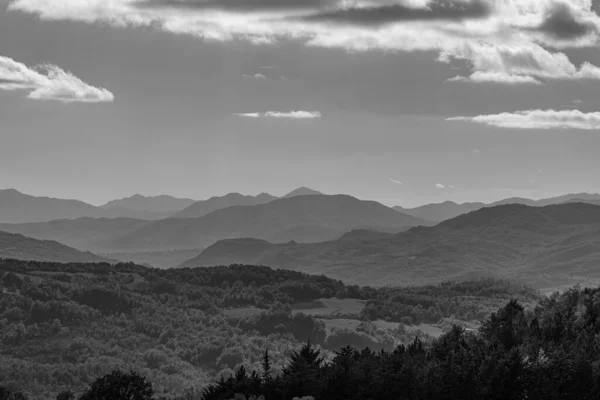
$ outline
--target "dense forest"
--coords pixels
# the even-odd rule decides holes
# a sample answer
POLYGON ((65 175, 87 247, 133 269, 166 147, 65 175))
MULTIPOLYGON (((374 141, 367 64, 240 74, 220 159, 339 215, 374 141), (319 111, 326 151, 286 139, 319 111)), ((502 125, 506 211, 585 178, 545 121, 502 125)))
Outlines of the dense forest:
MULTIPOLYGON (((376 288, 349 286, 330 278, 265 267, 236 265, 210 268, 160 270, 129 264, 69 264, 0 260, 0 383, 5 393, 21 393, 31 399, 75 398, 68 393, 83 396, 96 386, 108 388, 123 380, 132 379, 155 398, 226 398, 238 395, 277 398, 311 396, 327 399, 326 377, 343 355, 373 368, 386 368, 387 363, 400 363, 415 343, 426 354, 450 334, 457 335, 448 323, 443 328, 450 333, 437 340, 419 329, 419 323, 464 322, 485 318, 514 298, 531 311, 541 299, 533 290, 511 282, 489 279, 466 282, 450 282, 435 286, 398 288, 376 288), (302 360, 307 353, 316 354, 314 389, 293 392, 284 388, 294 361, 302 360), (360 306, 330 314, 311 313, 328 299, 360 306), (338 327, 334 324, 355 321, 355 328, 338 327), (265 357, 268 353, 269 372, 264 374, 265 357), (242 380, 258 390, 244 388, 242 380), (300 350, 308 341, 312 346, 300 350), (349 345, 357 350, 341 349, 349 345)), ((470 341, 488 340, 481 334, 459 330, 470 341)), ((433 361, 427 358, 419 368, 428 368, 433 361)))

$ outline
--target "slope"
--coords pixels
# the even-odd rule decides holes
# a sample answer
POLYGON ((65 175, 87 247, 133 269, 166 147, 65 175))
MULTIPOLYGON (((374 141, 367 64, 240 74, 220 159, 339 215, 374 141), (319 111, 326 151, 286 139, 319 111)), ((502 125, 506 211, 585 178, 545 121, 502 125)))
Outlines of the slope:
POLYGON ((89 252, 83 252, 54 241, 43 241, 26 237, 22 235, 9 233, 0 231, 0 258, 6 258, 35 261, 72 262, 106 262, 111 260, 109 260, 89 252))

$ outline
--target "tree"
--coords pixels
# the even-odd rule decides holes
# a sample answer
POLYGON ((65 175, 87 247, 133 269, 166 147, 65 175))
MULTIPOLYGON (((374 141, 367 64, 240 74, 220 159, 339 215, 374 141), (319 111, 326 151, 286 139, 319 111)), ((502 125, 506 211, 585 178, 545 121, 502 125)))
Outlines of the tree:
POLYGON ((268 349, 266 349, 262 359, 262 366, 263 372, 262 379, 263 377, 263 382, 269 382, 271 379, 271 364, 268 349))
POLYGON ((80 397, 80 400, 151 400, 154 392, 151 383, 135 372, 126 373, 116 370, 111 373, 100 378, 93 382, 89 390, 80 397))
POLYGON ((309 341, 298 351, 294 351, 291 356, 289 364, 283 369, 283 377, 285 384, 286 397, 301 396, 316 396, 318 390, 320 370, 323 359, 319 350, 313 347, 309 341))

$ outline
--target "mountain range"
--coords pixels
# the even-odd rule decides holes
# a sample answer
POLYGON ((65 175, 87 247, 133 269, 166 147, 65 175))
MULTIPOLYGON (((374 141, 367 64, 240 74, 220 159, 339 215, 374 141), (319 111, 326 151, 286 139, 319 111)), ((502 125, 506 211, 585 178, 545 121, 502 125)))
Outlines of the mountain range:
POLYGON ((198 218, 171 218, 150 223, 132 232, 114 238, 102 245, 105 249, 134 251, 161 250, 193 248, 208 246, 221 239, 251 236, 268 240, 282 242, 293 240, 303 242, 316 242, 335 238, 350 230, 363 227, 378 228, 397 232, 424 223, 424 221, 398 212, 377 202, 360 200, 346 195, 307 195, 277 199, 265 204, 246 206, 235 206, 217 210, 198 218))
MULTIPOLYGON (((110 201, 99 207, 77 200, 37 197, 22 193, 14 189, 0 190, 0 223, 21 223, 44 222, 63 219, 92 218, 129 218, 149 220, 159 220, 174 216, 180 218, 198 218, 216 210, 233 206, 264 204, 279 198, 266 193, 255 196, 248 196, 237 193, 231 193, 224 196, 218 196, 205 200, 196 201, 188 198, 181 198, 165 195, 147 197, 138 194, 125 198, 110 201)), ((302 195, 322 193, 305 187, 300 187, 282 197, 287 198, 302 195)))
MULTIPOLYGON (((265 204, 278 199, 280 199, 267 193, 262 193, 256 196, 244 195, 237 193, 230 193, 224 196, 218 196, 205 200, 197 201, 174 215, 177 218, 199 218, 217 210, 235 206, 245 206, 265 204)), ((288 193, 280 198, 288 198, 299 196, 312 195, 322 195, 322 193, 306 187, 301 187, 288 193)))
POLYGON ((149 210, 135 209, 120 207, 99 207, 77 200, 61 199, 46 197, 37 197, 25 194, 13 189, 0 190, 0 222, 7 223, 20 223, 43 222, 64 219, 73 219, 85 217, 92 218, 119 218, 123 217, 150 220, 166 218, 169 214, 149 210))
POLYGON ((272 243, 254 238, 219 241, 205 250, 200 255, 182 264, 181 267, 192 267, 240 263, 265 265, 327 275, 351 283, 366 285, 409 285, 439 282, 450 279, 459 280, 481 276, 497 276, 521 280, 538 287, 553 287, 582 280, 600 278, 600 206, 582 203, 566 203, 549 206, 531 206, 511 204, 483 208, 451 219, 432 227, 418 226, 397 234, 389 234, 364 230, 350 232, 336 240, 312 244, 289 243, 272 243))
POLYGON ((400 206, 392 207, 398 211, 431 222, 439 222, 453 218, 486 207, 491 207, 509 204, 521 204, 523 205, 541 207, 554 204, 559 204, 569 202, 584 202, 594 204, 600 204, 600 194, 578 193, 536 200, 515 197, 505 199, 491 203, 483 203, 479 202, 467 203, 457 203, 450 201, 439 203, 428 204, 413 208, 404 208, 400 206))

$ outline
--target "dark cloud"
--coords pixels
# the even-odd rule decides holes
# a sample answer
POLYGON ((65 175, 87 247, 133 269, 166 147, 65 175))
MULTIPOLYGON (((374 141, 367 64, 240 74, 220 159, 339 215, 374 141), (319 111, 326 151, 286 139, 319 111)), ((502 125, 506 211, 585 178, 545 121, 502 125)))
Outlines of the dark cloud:
POLYGON ((367 7, 349 8, 332 11, 327 11, 304 17, 302 20, 316 22, 327 22, 358 25, 379 25, 407 21, 458 21, 470 19, 478 19, 488 17, 492 11, 490 5, 482 0, 462 1, 458 0, 435 0, 430 2, 429 8, 414 8, 399 4, 367 7))
POLYGON ((137 4, 139 8, 166 8, 188 10, 215 10, 245 12, 274 11, 299 10, 313 10, 337 4, 338 0, 143 0, 137 4))
POLYGON ((600 0, 592 0, 592 5, 591 9, 597 14, 600 14, 600 0))
POLYGON ((567 4, 557 3, 550 11, 544 20, 544 21, 536 30, 556 39, 563 40, 573 40, 587 35, 597 30, 593 24, 583 21, 578 21, 567 4))

